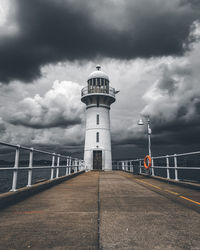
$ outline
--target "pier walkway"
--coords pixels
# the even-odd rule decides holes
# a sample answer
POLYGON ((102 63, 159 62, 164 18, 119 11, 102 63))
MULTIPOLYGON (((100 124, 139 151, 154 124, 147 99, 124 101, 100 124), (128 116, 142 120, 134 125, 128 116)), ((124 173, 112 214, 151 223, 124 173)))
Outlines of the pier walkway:
POLYGON ((151 178, 147 178, 143 176, 137 176, 124 172, 119 171, 105 172, 98 172, 92 171, 80 175, 24 200, 14 205, 0 211, 0 250, 14 249, 18 250, 29 249, 56 249, 60 250, 71 249, 160 249, 169 249, 173 250, 180 249, 196 250, 200 249, 200 198, 199 191, 168 184, 151 178))

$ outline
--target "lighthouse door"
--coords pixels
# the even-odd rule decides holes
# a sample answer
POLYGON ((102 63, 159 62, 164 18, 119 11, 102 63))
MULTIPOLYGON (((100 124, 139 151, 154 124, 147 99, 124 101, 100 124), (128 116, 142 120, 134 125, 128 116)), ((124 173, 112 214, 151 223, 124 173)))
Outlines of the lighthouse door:
POLYGON ((100 170, 102 170, 102 151, 98 151, 100 150, 96 151, 93 151, 93 169, 100 170))

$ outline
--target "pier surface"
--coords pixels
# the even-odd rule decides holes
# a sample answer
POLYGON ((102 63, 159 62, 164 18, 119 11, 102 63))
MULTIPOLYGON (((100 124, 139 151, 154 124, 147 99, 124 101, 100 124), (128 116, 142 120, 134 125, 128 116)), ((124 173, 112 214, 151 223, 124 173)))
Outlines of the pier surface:
POLYGON ((71 179, 9 207, 0 211, 0 240, 0 250, 19 249, 102 249, 181 249, 196 250, 200 249, 200 198, 199 191, 168 184, 154 179, 141 176, 134 176, 128 173, 114 171, 112 172, 88 172, 71 179))

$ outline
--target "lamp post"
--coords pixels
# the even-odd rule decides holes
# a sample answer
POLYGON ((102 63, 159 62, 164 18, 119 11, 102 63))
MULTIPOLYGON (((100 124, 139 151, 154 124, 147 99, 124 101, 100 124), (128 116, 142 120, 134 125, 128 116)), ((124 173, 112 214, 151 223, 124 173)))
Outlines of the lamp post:
MULTIPOLYGON (((151 156, 151 134, 152 132, 150 126, 150 120, 149 116, 147 117, 145 117, 145 118, 147 122, 147 126, 148 140, 148 151, 150 158, 151 156)), ((141 117, 139 121, 138 120, 138 125, 145 125, 144 121, 143 121, 141 117)))

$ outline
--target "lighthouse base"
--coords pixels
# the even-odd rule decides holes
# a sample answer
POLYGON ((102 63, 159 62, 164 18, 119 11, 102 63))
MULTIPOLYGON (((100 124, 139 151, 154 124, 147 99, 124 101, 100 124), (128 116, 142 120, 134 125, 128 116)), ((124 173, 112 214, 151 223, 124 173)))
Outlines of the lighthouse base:
POLYGON ((112 169, 112 164, 111 151, 103 150, 99 149, 95 149, 93 150, 85 150, 84 155, 84 159, 86 167, 89 170, 100 170, 111 171, 112 169))

